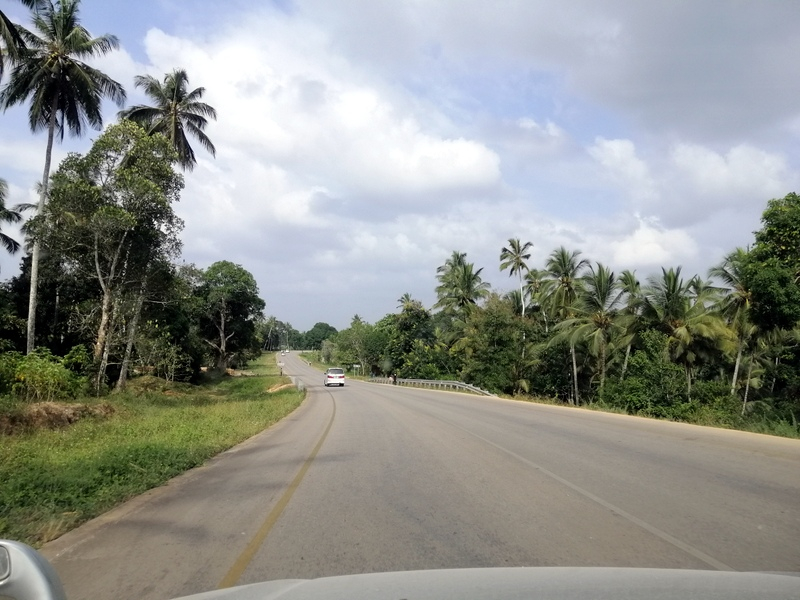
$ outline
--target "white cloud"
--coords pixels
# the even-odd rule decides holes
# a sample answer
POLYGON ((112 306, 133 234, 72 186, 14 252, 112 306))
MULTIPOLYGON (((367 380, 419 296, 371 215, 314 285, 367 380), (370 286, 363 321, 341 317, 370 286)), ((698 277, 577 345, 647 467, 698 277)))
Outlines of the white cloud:
POLYGON ((737 145, 723 155, 697 144, 680 143, 673 148, 671 156, 676 167, 695 189, 697 194, 713 201, 718 198, 727 202, 767 198, 786 194, 791 184, 788 166, 783 156, 765 151, 746 144, 737 145))
POLYGON ((648 165, 636 155, 636 149, 632 140, 622 139, 608 140, 598 136, 595 141, 594 145, 588 148, 589 154, 603 167, 610 178, 620 185, 623 191, 638 201, 647 203, 658 199, 658 193, 648 165))
POLYGON ((650 219, 638 218, 638 227, 622 239, 609 241, 609 247, 612 253, 612 263, 616 265, 628 265, 624 268, 644 268, 652 270, 661 266, 666 267, 684 264, 688 261, 694 261, 698 252, 698 246, 694 239, 685 231, 680 229, 665 229, 659 225, 657 219, 650 219))

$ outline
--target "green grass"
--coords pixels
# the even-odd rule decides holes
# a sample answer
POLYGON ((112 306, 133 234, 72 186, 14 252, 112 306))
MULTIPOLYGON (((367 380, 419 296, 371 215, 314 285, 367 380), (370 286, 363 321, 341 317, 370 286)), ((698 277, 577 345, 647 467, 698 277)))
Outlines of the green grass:
POLYGON ((134 379, 130 391, 103 399, 114 406, 115 414, 106 420, 87 419, 61 430, 43 430, 3 437, 0 446, 0 537, 16 539, 37 547, 132 497, 156 486, 263 430, 293 411, 303 399, 303 393, 291 387, 270 394, 269 388, 290 381, 279 376, 273 355, 266 355, 254 363, 250 377, 229 377, 202 386, 154 386, 161 389, 138 389, 134 379))

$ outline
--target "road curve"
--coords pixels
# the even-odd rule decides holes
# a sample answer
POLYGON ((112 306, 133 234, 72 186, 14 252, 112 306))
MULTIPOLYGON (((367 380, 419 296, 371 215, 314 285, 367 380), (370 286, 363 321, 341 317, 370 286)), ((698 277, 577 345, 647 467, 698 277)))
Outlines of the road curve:
POLYGON ((169 598, 238 583, 393 570, 504 566, 616 566, 800 572, 800 441, 558 407, 351 381, 343 388, 323 388, 321 375, 292 353, 284 358, 285 372, 310 390, 306 402, 284 421, 202 466, 48 544, 43 550, 60 572, 70 598, 169 598))

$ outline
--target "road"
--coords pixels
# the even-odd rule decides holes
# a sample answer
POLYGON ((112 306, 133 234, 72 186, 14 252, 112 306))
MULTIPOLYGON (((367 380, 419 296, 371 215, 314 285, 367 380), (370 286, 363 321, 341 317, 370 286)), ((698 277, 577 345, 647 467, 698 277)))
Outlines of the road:
POLYGON ((70 599, 164 599, 230 585, 285 578, 307 578, 350 573, 459 567, 516 566, 618 566, 737 570, 800 571, 800 441, 565 408, 351 381, 343 388, 323 388, 320 374, 290 353, 284 371, 310 390, 306 402, 284 421, 200 467, 48 544, 43 550, 63 578, 70 599))

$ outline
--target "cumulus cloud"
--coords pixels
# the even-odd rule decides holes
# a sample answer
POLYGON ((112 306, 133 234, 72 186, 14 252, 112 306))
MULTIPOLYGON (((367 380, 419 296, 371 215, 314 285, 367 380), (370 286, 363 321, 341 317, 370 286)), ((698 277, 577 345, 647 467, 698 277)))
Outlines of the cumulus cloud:
POLYGON ((652 202, 658 198, 658 193, 648 165, 637 156, 635 145, 631 140, 623 139, 608 140, 598 136, 593 145, 587 149, 589 153, 605 170, 606 174, 620 186, 624 193, 629 194, 634 200, 644 203, 652 202))
POLYGON ((629 265, 625 268, 641 268, 652 270, 661 266, 667 267, 693 261, 696 257, 698 250, 698 245, 688 232, 680 229, 666 229, 660 226, 657 219, 638 218, 638 227, 621 239, 609 241, 612 263, 618 265, 629 265))
POLYGON ((698 193, 711 202, 722 200, 726 202, 767 198, 785 194, 792 182, 793 177, 789 173, 789 169, 783 156, 765 151, 746 144, 736 145, 723 155, 698 144, 682 143, 676 145, 671 152, 671 157, 676 167, 688 180, 698 193))

